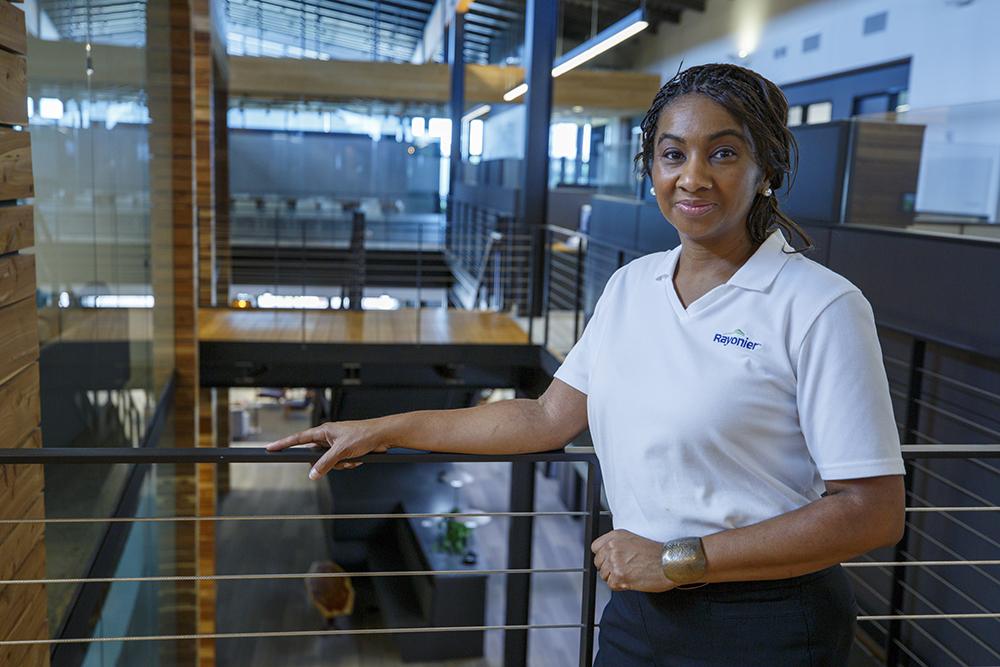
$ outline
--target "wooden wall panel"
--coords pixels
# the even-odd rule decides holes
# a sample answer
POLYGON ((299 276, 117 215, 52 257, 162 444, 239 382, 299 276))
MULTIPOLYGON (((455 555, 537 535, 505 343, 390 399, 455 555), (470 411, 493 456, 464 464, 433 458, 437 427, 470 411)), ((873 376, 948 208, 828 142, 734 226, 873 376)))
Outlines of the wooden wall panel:
MULTIPOLYGON (((27 125, 26 93, 27 86, 25 53, 26 37, 23 11, 4 0, 0 0, 0 448, 41 447, 37 312, 35 298, 35 256, 19 253, 34 244, 33 208, 11 200, 33 197, 34 193, 29 131, 16 131, 7 125, 27 125)), ((48 638, 47 595, 43 585, 0 586, 0 640, 44 640, 48 638)), ((0 579, 35 579, 45 577, 44 525, 40 524, 17 523, 0 525, 0 579)), ((0 518, 20 520, 44 518, 44 469, 39 465, 0 465, 0 518)), ((0 646, 0 665, 46 667, 49 663, 49 646, 0 646)))
POLYGON ((35 255, 27 255, 15 254, 6 256, 0 256, 0 308, 33 296, 35 292, 35 255))
POLYGON ((20 54, 26 54, 26 29, 24 11, 11 5, 7 2, 0 2, 0 49, 20 54))
MULTIPOLYGON (((214 575, 216 571, 216 521, 204 521, 197 525, 197 572, 200 577, 214 575)), ((215 581, 199 581, 197 587, 197 630, 199 634, 216 633, 216 606, 217 586, 215 581)), ((212 464, 196 464, 197 484, 197 516, 216 516, 216 466, 212 464)), ((216 446, 216 389, 202 388, 200 392, 199 447, 212 448, 216 446)), ((216 645, 214 639, 203 639, 198 642, 198 667, 214 667, 216 660, 216 645)))
MULTIPOLYGON (((190 0, 147 4, 147 74, 150 117, 149 139, 152 158, 150 168, 151 226, 153 236, 153 288, 158 307, 170 312, 166 317, 154 321, 154 361, 158 369, 168 369, 175 373, 173 446, 180 448, 196 447, 198 438, 199 404, 197 337, 197 228, 195 218, 193 117, 192 6, 190 0)), ((161 627, 181 635, 197 632, 198 587, 194 582, 175 582, 160 589, 158 611, 161 627)), ((192 522, 179 522, 174 526, 169 545, 158 555, 162 575, 197 575, 197 530, 192 522)), ((160 481, 169 483, 169 505, 157 511, 190 517, 197 511, 196 474, 194 465, 174 465, 161 471, 160 481)), ((197 661, 197 641, 160 642, 160 664, 195 665, 197 661)))
POLYGON ((853 151, 846 218, 847 223, 905 227, 913 223, 914 211, 903 206, 904 198, 916 192, 925 126, 876 122, 858 122, 854 124, 853 151))
MULTIPOLYGON (((15 525, 0 545, 0 575, 5 579, 17 578, 17 573, 25 568, 36 548, 41 545, 44 539, 44 524, 26 523, 21 523, 15 525)), ((30 513, 37 516, 43 512, 42 498, 38 497, 33 504, 35 510, 30 513)))
MULTIPOLYGON (((192 78, 195 205, 198 255, 196 283, 198 306, 213 307, 219 298, 218 225, 220 211, 228 211, 228 200, 219 200, 220 180, 229 176, 217 151, 220 143, 225 146, 227 109, 217 107, 220 101, 218 76, 224 76, 226 58, 223 35, 219 29, 219 19, 225 12, 220 0, 192 0, 192 78)), ((216 447, 218 440, 217 408, 218 392, 214 389, 198 388, 198 447, 216 447)), ((197 490, 197 516, 216 515, 217 483, 217 465, 200 463, 196 466, 197 490)), ((196 572, 201 576, 215 574, 216 522, 206 521, 197 526, 196 572)), ((197 633, 210 634, 216 632, 216 584, 212 581, 199 581, 197 587, 197 633)), ((196 666, 213 667, 216 663, 216 642, 212 639, 198 640, 196 666)), ((197 339, 197 321, 192 327, 197 339)), ((221 159, 227 159, 224 150, 221 159)), ((227 104, 224 95, 221 102, 227 104)))
MULTIPOLYGON (((34 519, 43 518, 44 505, 38 491, 44 487, 43 471, 39 465, 25 465, 17 466, 4 466, 5 474, 0 475, 0 494, 4 499, 5 504, 0 514, 0 518, 9 519, 29 518, 34 519)), ((0 528, 0 551, 10 536, 21 524, 2 524, 0 528)), ((16 559, 9 560, 5 558, 3 562, 16 564, 16 559)))
POLYGON ((28 121, 26 100, 27 96, 27 71, 26 60, 24 56, 19 55, 0 50, 0 123, 15 125, 26 125, 28 121))
POLYGON ((34 235, 33 206, 27 205, 23 206, 6 206, 0 207, 0 254, 14 252, 34 245, 34 235))
MULTIPOLYGON (((37 639, 46 638, 47 632, 47 620, 45 614, 45 589, 41 586, 31 586, 34 592, 10 632, 5 634, 4 639, 37 639)), ((49 659, 48 647, 44 645, 29 646, 19 645, 0 647, 0 665, 23 667, 42 667, 49 664, 49 659)))
POLYGON ((38 330, 36 304, 32 297, 0 309, 0 383, 38 358, 38 330))
POLYGON ((195 200, 197 215, 198 243, 198 302, 200 306, 215 306, 215 215, 216 211, 215 188, 215 145, 214 78, 211 20, 210 16, 211 0, 193 0, 192 8, 194 28, 192 42, 193 81, 195 166, 195 200))
POLYGON ((34 197, 30 141, 29 132, 21 132, 5 128, 0 128, 0 200, 34 197))
MULTIPOLYGON (((34 595, 36 586, 28 585, 0 586, 0 618, 7 618, 20 615, 21 610, 25 609, 34 595)), ((16 572, 18 578, 33 579, 40 579, 45 578, 45 561, 40 558, 28 558, 21 569, 16 572)))
POLYGON ((38 366, 36 362, 0 385, 0 442, 2 447, 14 447, 25 440, 32 431, 37 428, 40 420, 39 379, 38 366))

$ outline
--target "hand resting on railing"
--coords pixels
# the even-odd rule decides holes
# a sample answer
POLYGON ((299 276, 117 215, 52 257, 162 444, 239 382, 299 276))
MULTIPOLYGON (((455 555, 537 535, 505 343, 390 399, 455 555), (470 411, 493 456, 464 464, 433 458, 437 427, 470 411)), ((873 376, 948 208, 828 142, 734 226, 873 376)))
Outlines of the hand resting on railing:
POLYGON ((310 471, 309 477, 316 481, 332 469, 341 470, 355 468, 362 464, 358 459, 369 453, 386 451, 390 446, 437 452, 473 454, 516 454, 549 451, 561 447, 587 428, 587 396, 556 378, 539 399, 511 399, 474 407, 448 410, 424 410, 364 420, 328 422, 267 444, 267 451, 274 452, 298 445, 317 445, 328 449, 310 471))

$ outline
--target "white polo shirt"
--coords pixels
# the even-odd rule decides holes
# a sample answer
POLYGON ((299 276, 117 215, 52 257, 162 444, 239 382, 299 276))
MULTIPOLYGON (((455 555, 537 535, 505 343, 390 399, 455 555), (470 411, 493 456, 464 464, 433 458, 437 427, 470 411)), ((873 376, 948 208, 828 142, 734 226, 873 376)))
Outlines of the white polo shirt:
POLYGON ((644 256, 619 269, 610 279, 583 334, 554 376, 588 395, 588 418, 615 526, 658 541, 746 526, 795 509, 818 499, 825 489, 823 481, 905 473, 871 306, 857 288, 844 278, 801 255, 785 253, 785 238, 776 230, 731 278, 684 309, 672 283, 680 248, 644 256))

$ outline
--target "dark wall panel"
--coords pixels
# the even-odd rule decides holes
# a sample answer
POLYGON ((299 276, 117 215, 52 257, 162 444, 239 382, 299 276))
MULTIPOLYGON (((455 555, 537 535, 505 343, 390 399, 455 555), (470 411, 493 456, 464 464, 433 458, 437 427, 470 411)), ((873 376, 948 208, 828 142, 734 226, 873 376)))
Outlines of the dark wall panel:
POLYGON ((647 202, 641 207, 638 216, 636 248, 646 253, 668 250, 679 245, 680 240, 676 230, 664 217, 655 202, 647 202))
POLYGON ((781 207, 793 219, 803 222, 839 223, 840 217, 843 183, 849 142, 850 124, 844 120, 825 124, 792 128, 798 145, 798 168, 793 182, 786 182, 778 194, 781 207))
POLYGON ((592 201, 592 211, 587 232, 590 237, 594 239, 628 248, 634 248, 637 236, 638 215, 641 203, 632 199, 604 196, 595 196, 592 201))
POLYGON ((997 287, 1000 283, 1000 243, 853 227, 832 229, 829 256, 829 267, 858 285, 872 304, 878 322, 960 348, 974 350, 991 357, 1000 357, 1000 334, 996 325, 1000 308, 997 287))

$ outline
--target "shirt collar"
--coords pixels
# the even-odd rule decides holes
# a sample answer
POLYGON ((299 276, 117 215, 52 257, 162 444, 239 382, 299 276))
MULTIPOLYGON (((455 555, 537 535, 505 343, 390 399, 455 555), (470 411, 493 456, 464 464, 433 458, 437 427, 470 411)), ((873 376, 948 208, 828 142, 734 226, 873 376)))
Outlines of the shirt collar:
MULTIPOLYGON (((733 286, 756 291, 764 291, 771 285, 789 257, 788 251, 792 250, 780 230, 775 229, 747 261, 736 272, 726 283, 733 286)), ((655 278, 659 280, 665 277, 672 277, 681 251, 680 245, 667 253, 655 278)))

